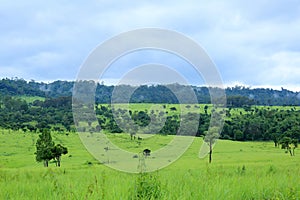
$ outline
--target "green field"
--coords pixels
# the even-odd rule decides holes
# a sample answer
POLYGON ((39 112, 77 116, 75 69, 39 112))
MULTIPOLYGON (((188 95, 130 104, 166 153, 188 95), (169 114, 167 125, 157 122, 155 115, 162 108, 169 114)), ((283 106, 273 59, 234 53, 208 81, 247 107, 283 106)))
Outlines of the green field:
MULTIPOLYGON (((176 199, 287 199, 300 199, 300 156, 296 148, 296 156, 292 157, 279 148, 275 148, 272 142, 236 142, 224 140, 219 140, 214 149, 213 162, 208 165, 208 159, 198 159, 198 153, 202 142, 202 138, 196 138, 191 146, 180 159, 160 171, 149 174, 129 174, 113 170, 101 164, 90 155, 84 147, 76 133, 67 135, 63 134, 51 133, 54 141, 68 147, 69 153, 62 157, 62 168, 57 168, 53 162, 48 168, 44 168, 42 163, 36 163, 34 154, 35 150, 35 143, 38 135, 33 133, 26 133, 0 130, 0 199, 144 199, 152 199, 176 199)), ((157 149, 171 140, 173 136, 162 136, 158 135, 143 139, 139 145, 135 141, 131 141, 129 136, 124 134, 113 135, 109 133, 108 137, 116 144, 129 151, 138 152, 147 146, 152 149, 157 149)))
POLYGON ((32 96, 20 96, 18 97, 24 100, 28 103, 32 103, 36 100, 43 101, 46 99, 44 97, 32 96))

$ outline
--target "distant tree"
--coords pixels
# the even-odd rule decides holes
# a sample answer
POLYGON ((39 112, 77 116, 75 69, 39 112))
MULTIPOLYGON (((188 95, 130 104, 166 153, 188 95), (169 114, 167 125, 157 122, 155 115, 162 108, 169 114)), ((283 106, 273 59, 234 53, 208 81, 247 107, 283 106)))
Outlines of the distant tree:
POLYGON ((292 139, 291 144, 292 142, 292 153, 294 157, 295 155, 295 150, 298 146, 298 141, 299 143, 298 139, 292 139))
POLYGON ((176 111, 177 110, 176 107, 171 107, 170 110, 172 111, 176 111))
POLYGON ((242 141, 244 136, 243 132, 240 130, 236 129, 235 131, 234 129, 234 139, 238 141, 242 141))
POLYGON ((291 144, 292 144, 292 139, 289 137, 286 136, 282 138, 280 142, 281 146, 282 146, 281 148, 286 150, 286 152, 289 152, 291 156, 293 156, 291 144))
POLYGON ((41 119, 41 121, 40 121, 36 124, 36 128, 40 130, 41 133, 43 130, 49 129, 52 127, 48 124, 50 123, 47 123, 45 119, 41 119))
POLYGON ((131 117, 134 122, 138 125, 143 127, 147 126, 150 122, 151 120, 148 114, 146 113, 148 112, 142 111, 138 111, 140 112, 134 111, 136 112, 132 113, 131 117))
POLYGON ((213 162, 212 161, 213 146, 218 138, 219 138, 220 134, 219 133, 219 128, 217 127, 212 127, 207 131, 205 132, 205 136, 204 140, 207 144, 209 147, 209 163, 213 162))
POLYGON ((280 134, 277 132, 273 132, 271 135, 271 137, 274 143, 275 147, 278 147, 279 146, 280 134))
POLYGON ((36 143, 36 151, 35 153, 37 162, 42 162, 44 163, 44 167, 48 167, 48 163, 53 157, 53 155, 52 150, 54 146, 54 141, 53 143, 52 138, 49 130, 48 129, 44 129, 40 135, 36 143))
POLYGON ((56 162, 56 166, 60 167, 61 160, 61 156, 66 154, 68 153, 68 149, 60 144, 55 145, 52 149, 52 154, 53 158, 56 162))
POLYGON ((235 96, 228 96, 227 99, 227 106, 232 108, 233 106, 233 108, 242 107, 246 109, 247 110, 249 110, 250 106, 255 104, 255 101, 254 100, 244 96, 237 95, 235 96))
POLYGON ((208 114, 207 109, 208 111, 208 106, 206 104, 204 107, 205 116, 206 115, 208 114))

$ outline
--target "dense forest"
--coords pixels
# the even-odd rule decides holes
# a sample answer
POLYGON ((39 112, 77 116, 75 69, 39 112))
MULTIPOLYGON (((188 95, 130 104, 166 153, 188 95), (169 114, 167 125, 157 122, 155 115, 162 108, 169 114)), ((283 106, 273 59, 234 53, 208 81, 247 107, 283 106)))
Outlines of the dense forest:
POLYGON ((33 132, 40 131, 44 129, 51 129, 57 131, 71 131, 71 127, 73 123, 72 104, 71 97, 61 97, 50 99, 44 101, 36 100, 32 103, 28 103, 24 100, 20 98, 16 97, 6 96, 0 96, 0 127, 7 129, 29 131, 33 132))
MULTIPOLYGON (((300 106, 300 92, 295 92, 287 90, 283 88, 280 90, 276 90, 263 88, 259 89, 255 89, 239 86, 227 88, 225 90, 227 98, 228 107, 234 107, 248 105, 286 106, 300 106)), ((19 96, 36 96, 48 98, 55 98, 59 97, 72 96, 72 91, 74 82, 70 81, 57 81, 50 83, 40 83, 33 80, 27 81, 18 78, 10 79, 5 79, 0 80, 0 95, 19 96)), ((131 98, 131 103, 178 103, 178 101, 172 92, 168 88, 167 86, 159 85, 150 85, 148 86, 144 85, 136 89, 131 98)), ((95 98, 97 103, 110 103, 113 90, 114 90, 114 86, 108 86, 98 83, 97 84, 95 98)), ((210 102, 209 88, 203 87, 192 86, 198 100, 198 103, 209 104, 210 102)), ((186 86, 176 84, 172 84, 172 87, 175 87, 179 90, 184 90, 186 86)), ((121 85, 123 91, 132 89, 131 86, 127 86, 121 85)), ((122 98, 118 101, 122 104, 122 98)))

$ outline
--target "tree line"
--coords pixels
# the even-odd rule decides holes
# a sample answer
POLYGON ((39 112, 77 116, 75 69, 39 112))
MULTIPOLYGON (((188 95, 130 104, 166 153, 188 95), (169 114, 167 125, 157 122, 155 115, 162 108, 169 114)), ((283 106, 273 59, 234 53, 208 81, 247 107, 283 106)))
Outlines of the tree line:
POLYGON ((28 103, 24 100, 20 98, 8 96, 0 97, 0 127, 6 129, 18 130, 34 132, 40 132, 44 129, 49 129, 60 132, 69 131, 75 130, 74 126, 72 110, 72 101, 71 97, 62 97, 51 99, 47 99, 44 101, 36 100, 32 103, 28 103))
MULTIPOLYGON (((263 107, 251 106, 253 107, 241 108, 228 108, 220 111, 219 112, 226 115, 223 130, 216 132, 220 133, 220 138, 238 141, 273 141, 275 147, 281 146, 289 151, 297 147, 297 144, 300 140, 300 110, 298 110, 294 107, 263 107)), ((101 105, 96 107, 96 112, 100 126, 105 130, 112 133, 121 133, 122 131, 118 126, 113 116, 110 106, 101 105)), ((180 117, 178 114, 173 114, 169 112, 166 118, 165 124, 159 132, 160 134, 171 135, 177 134, 182 118, 189 118, 193 119, 196 117, 194 112, 188 112, 180 117)), ((135 123, 141 126, 145 126, 149 123, 150 119, 159 122, 161 117, 164 113, 161 111, 152 111, 142 110, 140 111, 129 111, 131 117, 135 123)), ((200 105, 204 107, 204 113, 200 113, 199 121, 196 136, 204 136, 210 125, 211 113, 207 112, 207 105, 200 105)), ((118 109, 116 112, 121 116, 127 112, 126 110, 118 109)))
MULTIPOLYGON (((275 146, 279 146, 279 141, 285 136, 294 139, 300 139, 300 129, 299 125, 300 111, 293 107, 286 108, 284 107, 265 107, 251 106, 247 105, 242 108, 238 108, 230 107, 220 112, 226 113, 226 118, 224 127, 221 133, 221 138, 242 141, 246 141, 273 140, 275 146)), ((28 131, 35 132, 39 132, 45 128, 55 131, 75 131, 75 125, 73 120, 72 105, 72 101, 71 97, 61 97, 50 99, 44 101, 36 100, 31 103, 27 103, 26 101, 19 98, 8 96, 0 96, 0 127, 7 129, 28 131)), ((94 128, 87 118, 88 125, 82 130, 91 131, 96 131, 103 129, 113 133, 118 133, 123 132, 118 126, 114 118, 111 107, 107 104, 96 104, 95 109, 98 119, 99 125, 94 128)), ((171 107, 166 117, 165 126, 158 132, 161 134, 176 134, 180 125, 181 118, 193 118, 195 113, 189 112, 182 116, 179 116, 178 113, 171 111, 176 107, 171 107)), ((162 110, 154 111, 140 110, 142 111, 129 111, 130 116, 137 125, 142 126, 147 126, 151 119, 155 122, 159 123, 164 114, 162 110)), ((211 115, 207 110, 208 106, 203 105, 204 113, 197 113, 200 115, 198 129, 196 135, 202 136, 209 126, 211 115)), ((127 111, 121 109, 114 111, 125 118, 128 116, 125 115, 127 111)))
MULTIPOLYGON (((283 107, 267 107, 246 106, 239 108, 230 107, 222 111, 227 115, 221 137, 227 139, 243 141, 256 140, 273 140, 276 145, 283 134, 293 138, 299 138, 300 131, 299 126, 299 119, 300 115, 298 110, 294 107, 287 109, 283 107)), ((46 128, 58 131, 69 131, 74 130, 74 124, 72 110, 72 101, 71 97, 61 97, 50 99, 44 101, 36 100, 31 103, 27 103, 26 101, 19 98, 8 96, 0 96, 0 127, 7 129, 29 131, 34 132, 46 128)), ((96 104, 95 111, 99 120, 100 127, 91 127, 98 131, 101 128, 110 132, 122 132, 115 122, 111 107, 106 105, 96 104)), ((163 115, 162 111, 130 111, 130 116, 139 126, 146 126, 150 119, 159 121, 163 115)), ((177 113, 171 114, 174 107, 169 110, 170 113, 167 115, 165 125, 160 132, 162 134, 175 134, 180 124, 180 118, 177 113)), ((200 136, 208 128, 211 116, 207 111, 207 105, 201 105, 204 109, 204 113, 200 113, 199 125, 197 135, 200 136)), ((184 117, 192 117, 194 113, 187 113, 184 117)), ((125 114, 125 110, 117 110, 116 112, 125 114)))
MULTIPOLYGON (((255 105, 280 106, 295 105, 300 106, 300 92, 294 92, 283 88, 280 90, 276 90, 265 88, 256 88, 252 89, 248 87, 237 86, 225 88, 225 92, 229 101, 228 105, 231 107, 239 107, 255 105)), ((73 87, 75 82, 73 81, 55 81, 51 83, 35 82, 34 80, 26 81, 23 79, 16 78, 10 79, 6 78, 0 80, 0 95, 19 96, 21 95, 26 96, 37 96, 49 98, 54 98, 68 96, 72 96, 73 87)), ((176 88, 179 91, 184 91, 188 86, 177 84, 171 84, 169 85, 144 85, 137 88, 131 98, 131 103, 178 103, 177 99, 168 87, 176 88)), ((96 88, 95 97, 96 103, 110 103, 112 99, 112 94, 116 86, 117 87, 121 87, 124 92, 132 90, 132 86, 127 85, 113 86, 109 86, 91 81, 87 81, 87 85, 92 83, 96 88)), ((197 97, 198 103, 205 104, 211 103, 210 100, 209 88, 205 87, 191 86, 197 97)), ((120 98, 118 103, 124 103, 122 98, 120 98)), ((189 102, 180 102, 184 104, 189 102)))

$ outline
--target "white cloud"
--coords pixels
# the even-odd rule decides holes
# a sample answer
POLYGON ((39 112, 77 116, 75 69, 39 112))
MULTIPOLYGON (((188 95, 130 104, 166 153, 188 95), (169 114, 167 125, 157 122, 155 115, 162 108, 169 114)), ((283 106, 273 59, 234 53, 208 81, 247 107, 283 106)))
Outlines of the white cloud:
POLYGON ((258 73, 259 77, 263 80, 260 82, 265 82, 269 84, 273 84, 278 85, 288 83, 298 83, 300 75, 300 52, 278 52, 268 57, 264 58, 265 68, 262 68, 258 73))
POLYGON ((18 76, 26 78, 30 76, 34 79, 73 79, 79 67, 91 50, 95 48, 98 44, 119 33, 133 29, 145 27, 157 27, 173 29, 187 35, 198 42, 203 46, 219 68, 225 83, 240 82, 250 85, 300 85, 299 77, 300 27, 300 2, 293 0, 287 2, 281 1, 253 1, 249 2, 232 0, 226 1, 210 1, 205 3, 194 0, 188 1, 126 1, 122 3, 114 1, 103 1, 93 0, 88 3, 77 1, 42 2, 33 0, 27 1, 5 1, 1 1, 0 14, 0 68, 2 77, 10 77, 13 72, 18 76), (47 74, 42 74, 41 69, 48 68, 47 74), (7 70, 8 65, 12 70, 7 70))

